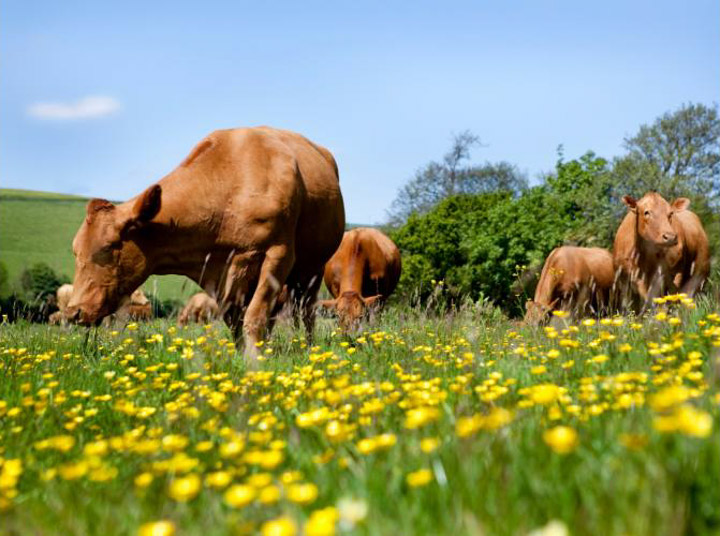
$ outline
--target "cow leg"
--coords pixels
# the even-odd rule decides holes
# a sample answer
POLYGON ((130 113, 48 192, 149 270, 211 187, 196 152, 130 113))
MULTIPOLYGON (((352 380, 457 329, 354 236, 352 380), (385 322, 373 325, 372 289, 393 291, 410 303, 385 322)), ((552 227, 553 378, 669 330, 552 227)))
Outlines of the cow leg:
POLYGON ((232 333, 236 348, 240 348, 243 343, 243 319, 244 307, 234 304, 230 304, 224 308, 223 319, 230 329, 232 333))
POLYGON ((294 254, 293 247, 284 245, 270 247, 266 254, 260 270, 260 274, 255 291, 245 313, 243 330, 246 341, 245 353, 247 357, 256 358, 258 354, 257 343, 265 338, 271 312, 273 311, 275 304, 294 262, 294 254))
POLYGON ((706 279, 706 274, 703 274, 695 272, 687 281, 685 281, 679 291, 686 294, 692 298, 702 287, 706 279))
POLYGON ((308 346, 312 345, 313 341, 315 319, 316 317, 315 305, 318 293, 323 279, 321 270, 318 274, 311 279, 301 303, 299 314, 302 314, 302 319, 306 334, 306 339, 308 346))
MULTIPOLYGON (((223 319, 233 333, 233 337, 237 348, 243 347, 243 322, 245 313, 257 281, 263 254, 256 252, 249 252, 234 256, 230 262, 224 284, 223 297, 219 304, 223 319)), ((193 311, 193 321, 198 322, 197 311, 193 311)))

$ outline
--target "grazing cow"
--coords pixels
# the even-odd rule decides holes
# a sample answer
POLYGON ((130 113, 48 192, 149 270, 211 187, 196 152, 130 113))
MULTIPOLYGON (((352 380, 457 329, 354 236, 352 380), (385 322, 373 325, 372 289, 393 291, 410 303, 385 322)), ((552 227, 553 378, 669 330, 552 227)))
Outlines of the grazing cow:
POLYGON ((210 295, 218 297, 226 321, 239 343, 245 334, 247 355, 257 355, 256 343, 265 337, 269 319, 284 283, 288 285, 290 298, 302 315, 309 339, 313 329, 315 299, 322 280, 323 267, 341 242, 345 218, 336 164, 330 152, 296 133, 264 127, 216 131, 201 141, 175 170, 135 198, 118 206, 100 198, 89 201, 86 218, 73 240, 73 250, 76 258, 75 289, 68 314, 85 325, 95 324, 118 306, 121 296, 138 286, 152 274, 181 274, 195 281, 210 295))
POLYGON ((629 209, 616 234, 613 252, 615 268, 618 273, 618 286, 622 289, 628 288, 634 296, 639 296, 646 305, 654 298, 669 292, 682 292, 692 297, 702 286, 710 273, 710 259, 708 238, 698 217, 688 209, 690 202, 687 198, 677 198, 671 205, 658 193, 650 192, 638 200, 628 195, 622 198, 629 209))
MULTIPOLYGON (((108 321, 120 319, 146 320, 152 318, 152 311, 150 302, 142 290, 139 288, 132 292, 129 298, 126 296, 120 299, 120 305, 114 313, 106 317, 108 321)), ((49 318, 50 325, 63 325, 67 323, 67 308, 73 294, 73 284, 63 284, 56 292, 56 299, 59 310, 52 314, 49 318)))
POLYGON ((401 261, 399 249, 388 237, 378 230, 370 228, 356 228, 345 233, 340 246, 325 267, 324 280, 327 287, 334 299, 321 301, 320 306, 336 309, 341 327, 345 332, 354 327, 366 313, 368 308, 376 304, 380 305, 396 288, 401 272, 401 261))
POLYGON ((219 308, 216 300, 204 292, 199 292, 190 297, 187 303, 181 312, 178 318, 179 325, 185 325, 191 322, 198 323, 207 323, 218 317, 219 313, 219 308))
POLYGON ((533 300, 527 302, 525 319, 526 323, 537 325, 545 321, 553 310, 569 310, 575 315, 579 316, 591 311, 598 312, 607 307, 614 279, 613 255, 605 249, 564 246, 553 250, 545 261, 533 300))

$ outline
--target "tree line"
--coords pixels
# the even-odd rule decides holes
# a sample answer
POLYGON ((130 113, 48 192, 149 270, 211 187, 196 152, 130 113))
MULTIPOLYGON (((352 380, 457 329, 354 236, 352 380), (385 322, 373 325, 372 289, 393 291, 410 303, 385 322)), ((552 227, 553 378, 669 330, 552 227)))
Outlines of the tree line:
POLYGON ((536 274, 550 250, 564 244, 611 248, 615 232, 626 210, 620 199, 627 193, 638 197, 651 190, 658 191, 670 201, 680 196, 691 198, 691 208, 701 219, 710 238, 715 267, 720 249, 720 122, 717 105, 685 104, 676 110, 665 113, 650 124, 641 126, 636 134, 624 140, 625 153, 608 160, 590 151, 576 159, 566 160, 561 146, 554 171, 541 177, 537 185, 531 186, 515 165, 506 162, 469 165, 472 149, 480 145, 478 137, 467 130, 453 137, 450 149, 440 162, 431 162, 419 169, 411 180, 401 188, 388 213, 388 231, 403 253, 403 273, 399 289, 401 295, 423 299, 435 291, 438 281, 443 281, 443 291, 448 298, 488 299, 510 313, 518 313, 532 289, 536 274))

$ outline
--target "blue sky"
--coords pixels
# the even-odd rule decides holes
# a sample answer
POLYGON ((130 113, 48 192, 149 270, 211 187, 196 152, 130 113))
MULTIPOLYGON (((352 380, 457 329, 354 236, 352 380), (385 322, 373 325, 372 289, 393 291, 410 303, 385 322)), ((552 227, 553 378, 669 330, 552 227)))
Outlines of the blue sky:
POLYGON ((399 187, 425 162, 442 157, 452 133, 471 128, 487 146, 474 152, 474 162, 510 160, 532 179, 554 167, 557 145, 564 144, 566 157, 572 158, 590 149, 607 158, 621 153, 622 139, 662 113, 689 101, 711 104, 720 97, 720 2, 713 1, 493 2, 212 2, 96 2, 7 0, 0 5, 0 186, 127 199, 170 171, 204 135, 217 128, 264 124, 297 130, 330 149, 338 159, 348 221, 367 223, 381 222, 399 187))

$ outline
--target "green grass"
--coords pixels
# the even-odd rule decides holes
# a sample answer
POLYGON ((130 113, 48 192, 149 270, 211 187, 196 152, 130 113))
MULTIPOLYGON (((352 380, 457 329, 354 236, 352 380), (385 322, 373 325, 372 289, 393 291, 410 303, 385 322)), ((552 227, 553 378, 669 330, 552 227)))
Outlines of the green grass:
POLYGON ((22 460, 22 474, 0 479, 3 530, 10 534, 135 534, 142 523, 169 519, 181 535, 257 533, 267 521, 286 516, 301 532, 315 511, 336 506, 341 521, 330 526, 342 534, 525 534, 554 520, 564 523, 573 535, 652 535, 717 534, 720 529, 719 355, 720 323, 716 304, 704 299, 693 310, 675 303, 663 316, 574 326, 559 318, 551 330, 517 327, 489 308, 468 306, 455 313, 441 314, 399 306, 388 308, 364 335, 349 342, 334 332, 333 319, 320 319, 314 349, 306 348, 299 333, 283 322, 261 349, 265 356, 256 372, 247 372, 244 362, 227 343, 228 331, 222 324, 179 329, 164 321, 95 331, 22 324, 1 326, 0 339, 0 454, 5 459, 22 460), (205 479, 220 471, 234 484, 278 486, 279 501, 263 505, 257 498, 245 507, 233 508, 205 479), (568 453, 555 452, 561 444, 543 439, 546 431, 562 425, 577 433, 577 444, 567 440, 568 453), (293 501, 292 478, 311 485, 308 505, 293 501), (367 507, 367 515, 353 526, 346 499, 367 507), (408 485, 408 474, 427 468, 430 480, 419 488, 408 485), (188 483, 186 502, 172 492, 174 483, 188 483), (421 448, 427 438, 438 441, 436 450, 421 448), (373 438, 391 433, 384 449, 373 438), (187 476, 197 474, 203 486, 196 488, 187 476), (139 474, 148 479, 147 486, 137 486, 139 474))
MULTIPOLYGON (((72 240, 84 218, 87 198, 55 193, 8 189, 0 189, 0 260, 7 266, 11 285, 17 285, 17 281, 23 270, 37 263, 44 262, 59 274, 63 274, 72 279, 74 272, 74 258, 72 252, 72 240)), ((180 276, 153 276, 142 286, 147 294, 156 293, 160 299, 185 299, 194 292, 197 287, 187 278, 180 276)))

